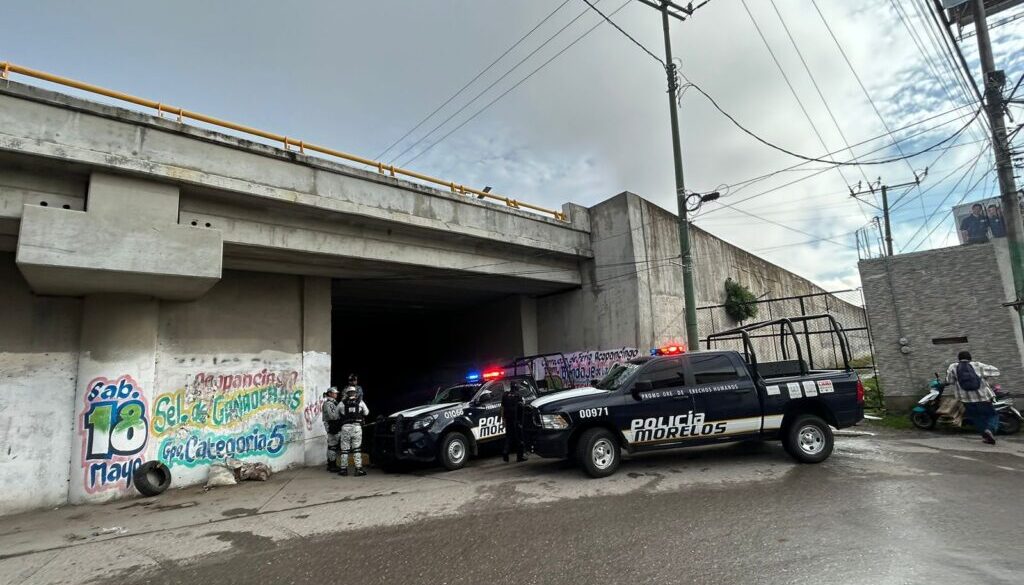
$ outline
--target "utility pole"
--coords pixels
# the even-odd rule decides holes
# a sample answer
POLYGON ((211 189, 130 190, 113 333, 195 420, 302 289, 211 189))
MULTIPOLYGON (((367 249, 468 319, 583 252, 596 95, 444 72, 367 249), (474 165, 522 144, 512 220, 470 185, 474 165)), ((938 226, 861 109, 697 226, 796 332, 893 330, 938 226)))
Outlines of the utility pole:
POLYGON ((1017 194, 1009 145, 1003 114, 1004 110, 1003 88, 1005 84, 1005 71, 996 70, 987 23, 984 0, 972 0, 972 6, 978 46, 983 75, 985 102, 985 108, 990 124, 996 167, 1001 193, 1001 206, 1004 213, 1015 293, 1014 303, 1023 320, 1022 306, 1020 302, 1024 297, 1024 225, 1017 194))
POLYGON ((661 11, 665 48, 665 64, 668 86, 668 95, 670 107, 670 120, 672 139, 678 220, 678 229, 683 277, 686 340, 689 349, 699 349, 700 343, 697 321, 692 249, 690 243, 687 197, 684 179, 677 107, 679 80, 672 54, 669 20, 670 16, 682 22, 707 1, 700 4, 695 8, 691 5, 684 7, 667 0, 639 0, 643 3, 661 11))
POLYGON ((851 186, 850 191, 851 196, 872 206, 882 211, 884 224, 884 237, 886 244, 887 255, 891 257, 894 253, 890 216, 890 207, 888 199, 888 190, 892 189, 917 186, 927 175, 928 169, 926 168, 923 173, 919 174, 915 171, 915 180, 903 183, 891 185, 882 183, 880 176, 876 183, 870 183, 864 188, 859 182, 855 191, 851 186), (882 207, 880 208, 869 201, 860 200, 858 196, 868 193, 874 194, 877 190, 881 191, 882 207))

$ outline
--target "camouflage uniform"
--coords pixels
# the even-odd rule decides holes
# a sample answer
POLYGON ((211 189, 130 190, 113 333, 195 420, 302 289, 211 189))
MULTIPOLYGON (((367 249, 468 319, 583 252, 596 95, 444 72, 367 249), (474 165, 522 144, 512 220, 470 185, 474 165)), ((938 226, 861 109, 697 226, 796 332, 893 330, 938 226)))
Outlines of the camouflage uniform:
POLYGON ((327 437, 327 454, 328 470, 333 471, 337 470, 337 465, 338 453, 340 449, 341 418, 337 399, 332 397, 326 397, 322 407, 322 417, 327 437))
POLYGON ((341 428, 340 439, 341 469, 339 473, 347 476, 349 453, 353 456, 357 475, 363 475, 361 450, 362 436, 362 425, 364 417, 370 413, 364 402, 358 396, 354 387, 350 386, 346 389, 345 395, 338 407, 338 412, 343 423, 341 428))

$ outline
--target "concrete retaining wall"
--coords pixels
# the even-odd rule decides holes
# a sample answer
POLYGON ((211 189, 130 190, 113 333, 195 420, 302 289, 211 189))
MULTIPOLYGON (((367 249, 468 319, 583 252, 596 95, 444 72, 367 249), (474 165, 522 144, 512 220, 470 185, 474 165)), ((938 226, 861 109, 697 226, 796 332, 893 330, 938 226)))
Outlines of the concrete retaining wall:
POLYGON ((319 408, 322 393, 330 383, 330 280, 319 278, 229 271, 204 297, 192 302, 164 301, 133 295, 93 295, 83 299, 34 296, 16 268, 12 254, 0 254, 0 315, 5 326, 0 331, 0 434, 4 447, 0 457, 1 514, 44 506, 98 501, 134 495, 130 473, 146 460, 160 459, 171 468, 175 487, 204 482, 210 462, 228 454, 250 461, 264 461, 277 471, 294 465, 319 464, 325 459, 325 443, 319 408))

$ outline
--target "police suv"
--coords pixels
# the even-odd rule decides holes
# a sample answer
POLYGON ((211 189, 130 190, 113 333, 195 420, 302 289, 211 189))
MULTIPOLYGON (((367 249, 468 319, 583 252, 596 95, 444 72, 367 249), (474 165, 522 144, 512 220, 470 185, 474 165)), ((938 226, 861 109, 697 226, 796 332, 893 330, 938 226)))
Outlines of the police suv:
POLYGON ((606 477, 619 467, 622 449, 630 453, 743 440, 781 440, 787 453, 799 462, 818 463, 829 457, 833 448, 832 428, 850 427, 863 419, 863 385, 849 363, 845 331, 828 315, 762 322, 710 336, 708 340, 724 339, 742 342, 743 351, 701 351, 688 353, 680 346, 672 346, 615 366, 593 386, 549 394, 538 399, 525 409, 524 433, 527 445, 541 457, 574 458, 591 477, 606 477), (816 370, 808 366, 810 347, 802 351, 793 323, 829 319, 840 346, 844 368, 839 370, 816 370), (757 364, 751 330, 780 326, 784 360, 757 364), (787 354, 792 345, 796 346, 796 360, 787 354))
POLYGON ((437 462, 449 470, 461 469, 471 455, 477 455, 491 448, 495 449, 502 444, 506 431, 500 412, 501 401, 506 392, 517 391, 527 404, 538 396, 537 386, 530 377, 506 377, 504 370, 498 369, 468 376, 466 382, 454 385, 441 390, 430 404, 397 412, 378 422, 374 440, 374 460, 386 468, 399 461, 437 462))

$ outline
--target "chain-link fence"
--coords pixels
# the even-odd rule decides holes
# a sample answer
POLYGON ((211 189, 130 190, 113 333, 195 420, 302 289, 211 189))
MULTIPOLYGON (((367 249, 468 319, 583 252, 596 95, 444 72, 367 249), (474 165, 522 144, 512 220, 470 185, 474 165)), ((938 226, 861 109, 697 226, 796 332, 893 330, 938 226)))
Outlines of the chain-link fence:
MULTIPOLYGON (((882 395, 878 385, 869 326, 860 288, 840 291, 815 293, 781 298, 759 299, 753 302, 757 310, 756 315, 746 321, 737 321, 728 315, 724 305, 697 307, 698 332, 706 347, 708 335, 750 323, 804 315, 831 314, 842 327, 849 343, 850 365, 858 371, 866 386, 866 406, 870 408, 882 408, 882 395)), ((789 359, 795 354, 795 344, 799 343, 809 367, 813 369, 834 369, 843 367, 840 345, 834 331, 822 322, 797 324, 797 338, 766 331, 752 336, 751 341, 760 361, 775 361, 789 359)), ((716 348, 734 349, 742 352, 742 341, 716 341, 716 348)))

